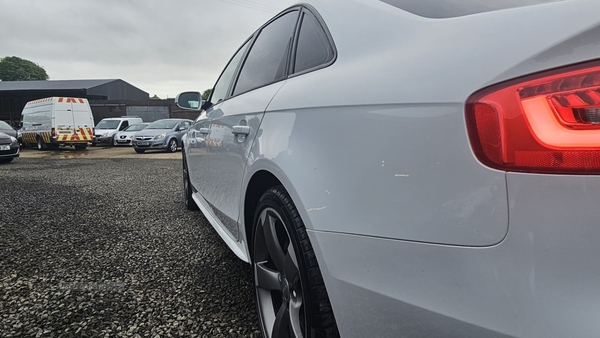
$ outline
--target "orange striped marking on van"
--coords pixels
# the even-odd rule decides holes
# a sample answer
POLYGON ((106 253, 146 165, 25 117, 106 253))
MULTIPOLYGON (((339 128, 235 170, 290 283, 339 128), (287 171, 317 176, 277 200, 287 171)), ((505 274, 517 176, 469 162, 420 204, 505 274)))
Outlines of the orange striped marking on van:
POLYGON ((56 140, 61 142, 70 141, 91 141, 93 137, 93 129, 91 128, 79 128, 77 132, 65 134, 60 131, 58 135, 56 135, 56 140))
POLYGON ((59 97, 58 100, 58 102, 63 103, 61 102, 65 101, 65 103, 85 103, 83 99, 81 98, 67 98, 59 97))

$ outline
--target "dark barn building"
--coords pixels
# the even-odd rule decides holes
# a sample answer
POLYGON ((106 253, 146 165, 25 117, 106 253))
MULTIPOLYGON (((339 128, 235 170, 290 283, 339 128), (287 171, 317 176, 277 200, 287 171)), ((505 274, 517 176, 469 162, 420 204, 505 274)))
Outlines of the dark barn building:
POLYGON ((36 81, 0 81, 0 120, 9 121, 12 123, 19 121, 21 112, 26 103, 30 101, 42 98, 57 96, 87 98, 90 102, 109 101, 115 102, 116 101, 124 102, 131 101, 148 101, 150 97, 148 93, 120 79, 107 79, 103 80, 58 80, 36 81))

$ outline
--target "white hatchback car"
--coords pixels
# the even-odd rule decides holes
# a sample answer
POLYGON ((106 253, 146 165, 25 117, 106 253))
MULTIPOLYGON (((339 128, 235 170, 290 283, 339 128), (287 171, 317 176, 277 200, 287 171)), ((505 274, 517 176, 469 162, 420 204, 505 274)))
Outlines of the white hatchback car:
POLYGON ((110 145, 114 145, 114 140, 116 133, 124 130, 133 124, 143 123, 143 119, 136 117, 122 116, 124 117, 106 118, 102 119, 95 127, 95 135, 91 143, 92 146, 96 146, 98 144, 107 143, 110 145))
POLYGON ((123 130, 116 133, 113 138, 113 146, 125 145, 132 146, 132 139, 136 132, 143 130, 151 123, 137 123, 129 126, 123 130))
POLYGON ((185 92, 176 99, 182 107, 200 106, 203 112, 186 134, 183 155, 184 201, 189 209, 198 206, 233 252, 241 259, 253 265, 260 327, 266 337, 594 337, 600 333, 600 207, 600 2, 596 0, 552 1, 548 0, 486 1, 325 0, 291 7, 270 20, 245 41, 226 66, 206 103, 197 92, 185 92))

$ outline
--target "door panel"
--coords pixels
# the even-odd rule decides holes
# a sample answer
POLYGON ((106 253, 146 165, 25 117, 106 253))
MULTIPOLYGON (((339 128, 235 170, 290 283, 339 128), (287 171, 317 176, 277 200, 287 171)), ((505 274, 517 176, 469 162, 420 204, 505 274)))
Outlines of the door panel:
POLYGON ((206 116, 206 112, 202 112, 201 114, 192 126, 187 130, 187 143, 185 149, 187 157, 190 180, 193 186, 201 195, 205 196, 206 192, 206 187, 209 181, 208 176, 208 161, 206 144, 205 139, 210 129, 210 119, 206 116))
POLYGON ((204 182, 207 186, 204 196, 218 219, 237 241, 239 237, 237 222, 240 216, 241 192, 242 180, 250 148, 258 130, 265 111, 271 99, 283 85, 285 82, 279 82, 232 98, 214 106, 207 114, 211 119, 210 133, 206 141, 209 157, 208 165, 211 178, 208 182, 204 182), (233 131, 242 133, 234 134, 233 131))

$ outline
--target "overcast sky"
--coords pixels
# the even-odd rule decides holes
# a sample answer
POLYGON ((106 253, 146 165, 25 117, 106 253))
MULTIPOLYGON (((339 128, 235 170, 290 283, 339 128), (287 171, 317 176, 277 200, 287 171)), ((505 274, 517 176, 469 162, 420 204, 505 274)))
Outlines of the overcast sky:
POLYGON ((86 79, 122 79, 152 95, 157 95, 161 98, 174 97, 177 93, 188 90, 202 91, 212 87, 228 60, 249 35, 265 22, 280 11, 299 1, 295 0, 60 0, 0 0, 0 57, 15 56, 35 62, 45 69, 51 80, 86 79))

